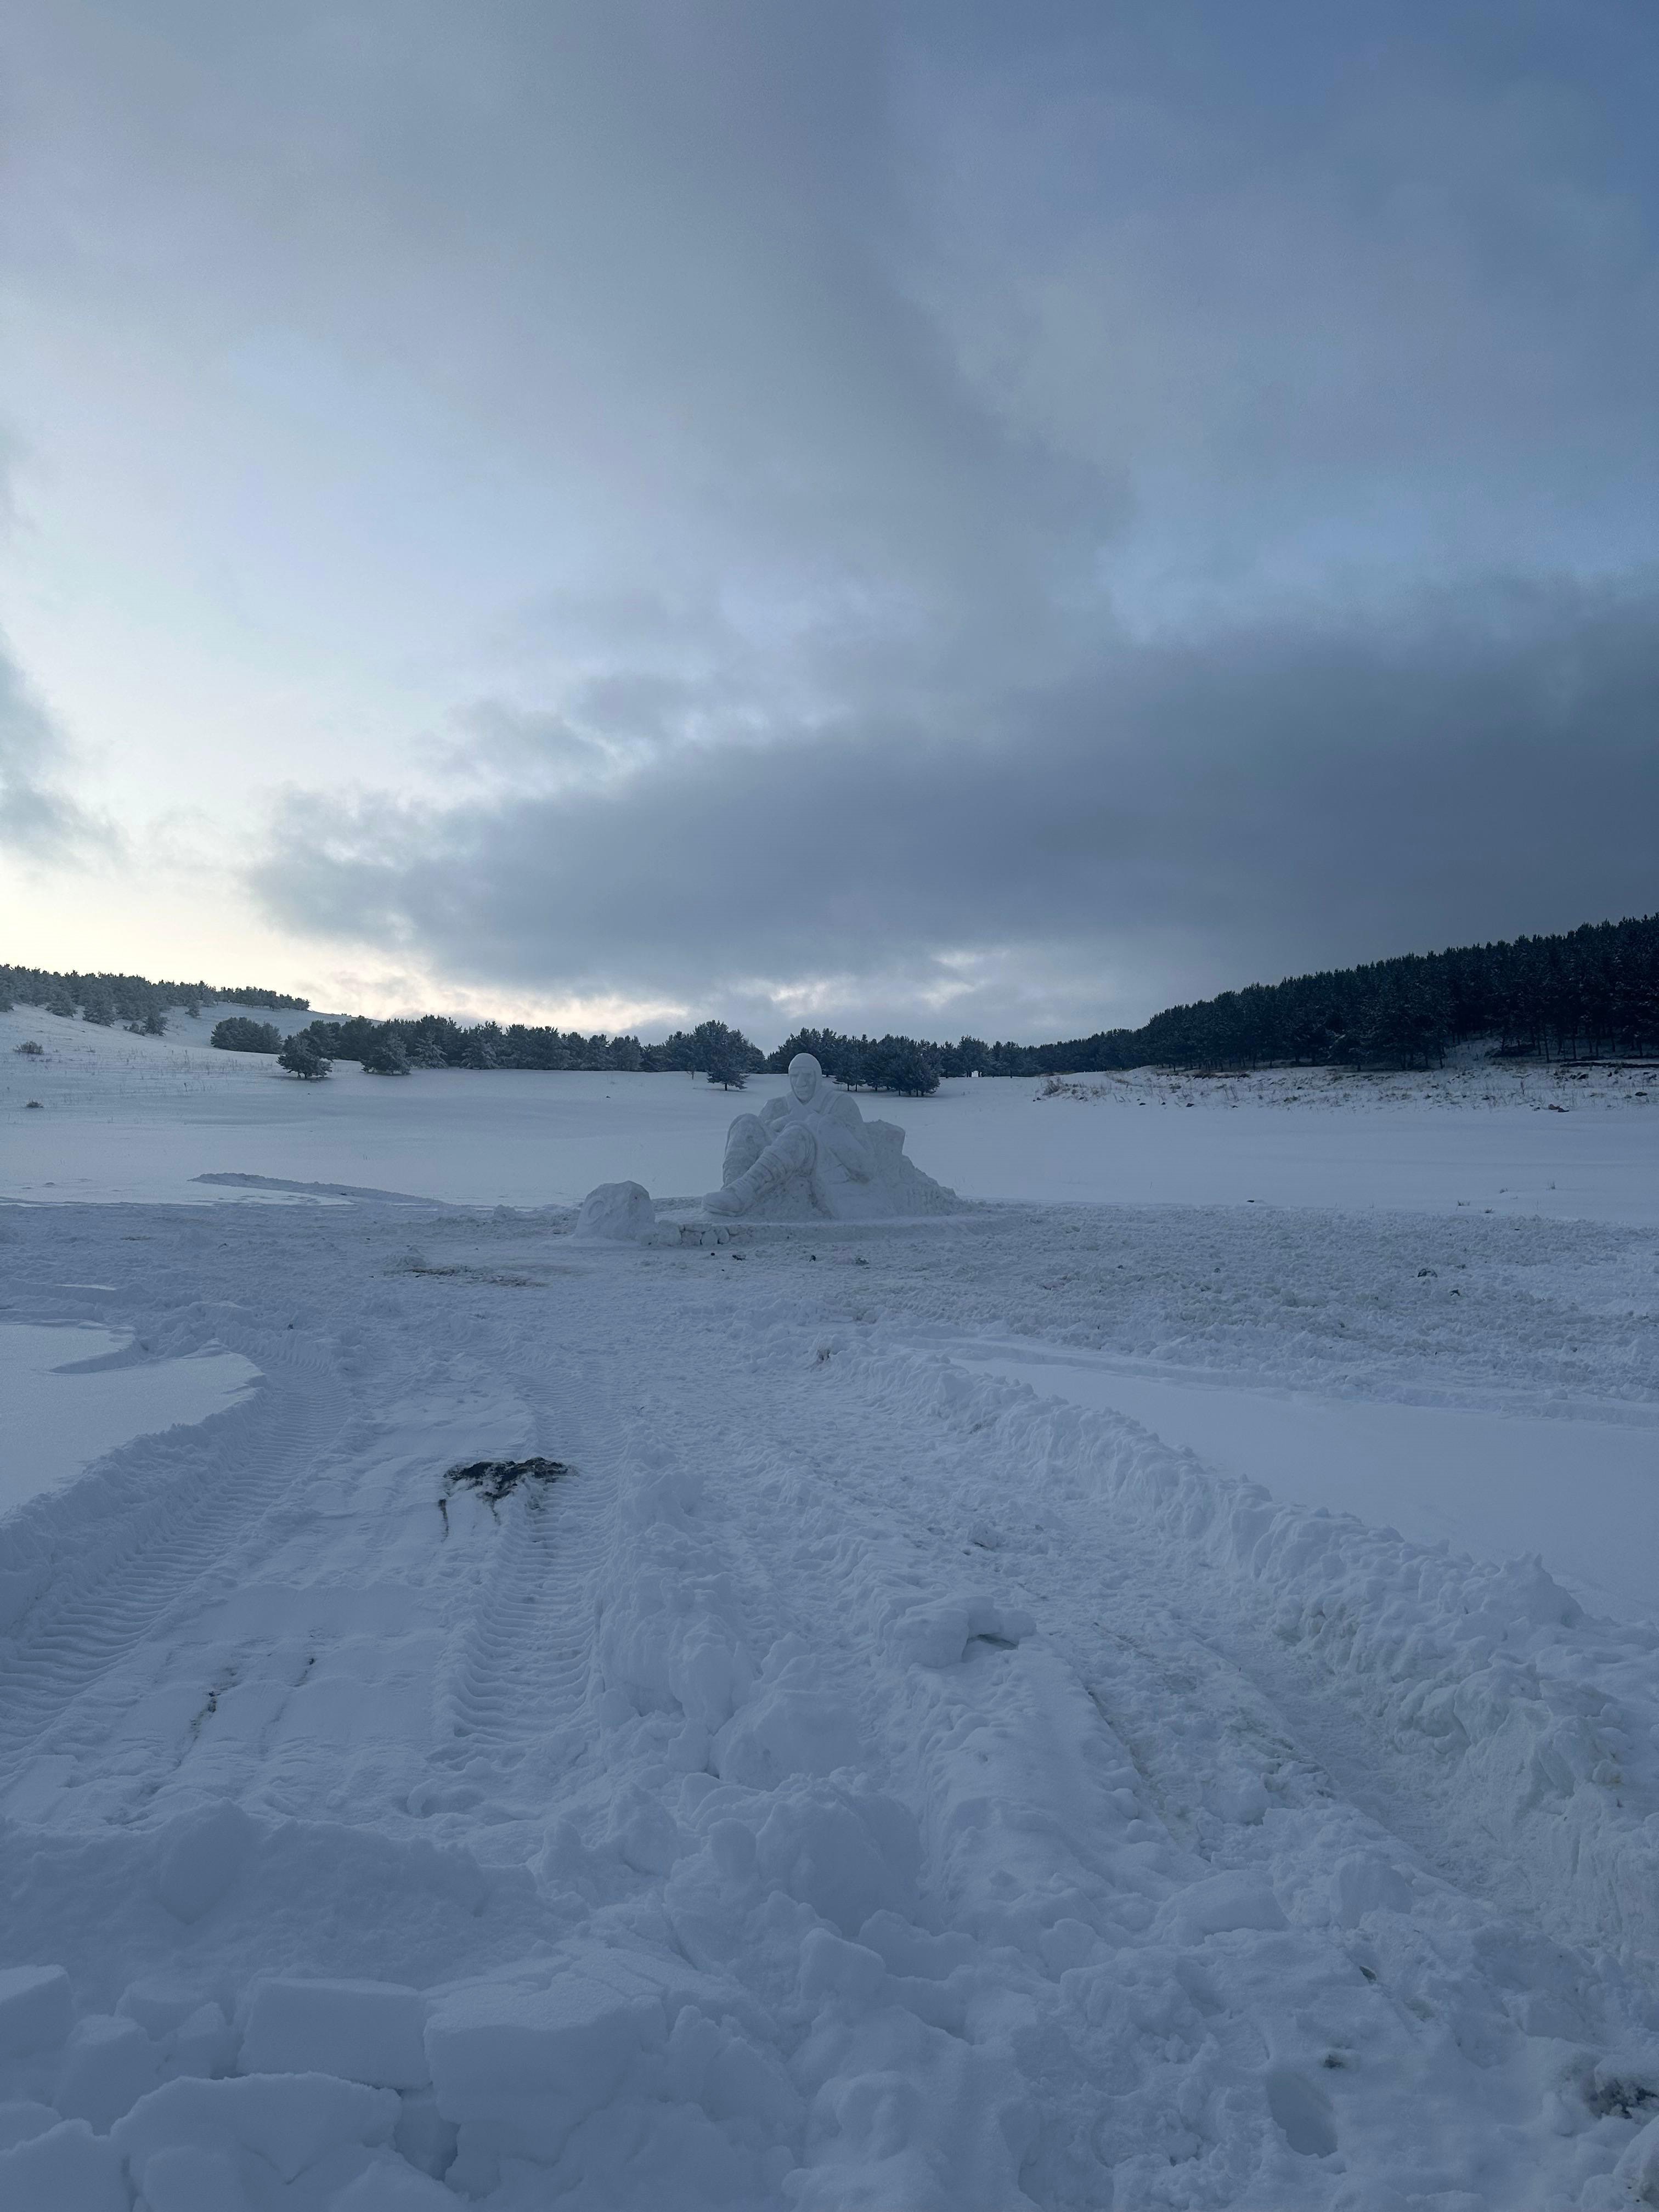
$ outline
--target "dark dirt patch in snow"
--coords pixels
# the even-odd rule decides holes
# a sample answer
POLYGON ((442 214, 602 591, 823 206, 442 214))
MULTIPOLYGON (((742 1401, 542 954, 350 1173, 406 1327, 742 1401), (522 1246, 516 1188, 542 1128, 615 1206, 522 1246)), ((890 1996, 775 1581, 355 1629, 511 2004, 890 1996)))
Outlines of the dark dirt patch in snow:
MULTIPOLYGON (((536 1486, 547 1486, 572 1472, 567 1464, 550 1458, 538 1456, 520 1461, 489 1460, 452 1467, 445 1475, 446 1497, 459 1487, 471 1488, 493 1509, 522 1484, 536 1486)), ((532 1495, 538 1494, 538 1487, 532 1487, 532 1495)))

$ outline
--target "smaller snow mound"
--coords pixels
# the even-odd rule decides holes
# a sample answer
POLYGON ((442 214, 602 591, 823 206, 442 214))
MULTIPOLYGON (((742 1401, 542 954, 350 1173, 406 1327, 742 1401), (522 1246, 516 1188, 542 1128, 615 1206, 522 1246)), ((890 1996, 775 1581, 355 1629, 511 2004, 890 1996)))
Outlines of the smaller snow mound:
POLYGON ((572 1235, 581 1241, 641 1243, 651 1241, 656 1229, 656 1211, 648 1192, 640 1182, 627 1180, 599 1185, 585 1196, 572 1235))

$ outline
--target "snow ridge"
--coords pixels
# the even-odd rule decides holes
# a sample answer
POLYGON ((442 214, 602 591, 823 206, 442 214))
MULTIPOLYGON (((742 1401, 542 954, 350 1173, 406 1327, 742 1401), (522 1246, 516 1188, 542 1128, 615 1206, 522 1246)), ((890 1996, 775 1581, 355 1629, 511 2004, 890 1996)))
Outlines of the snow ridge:
POLYGON ((1042 1401, 1029 1385, 975 1376, 937 1355, 871 1348, 857 1362, 878 1401, 925 1404, 956 1428, 984 1435, 1064 1491, 1099 1484, 1116 1504, 1253 1589, 1277 1639, 1345 1692, 1397 1744, 1432 1751, 1434 1790, 1453 1834, 1477 1860, 1520 1870, 1535 1911, 1566 1942, 1605 1942, 1612 1931, 1648 1968, 1659 1960, 1659 1754, 1650 1716, 1659 1710, 1659 1635, 1643 1626, 1589 1618, 1534 1559, 1493 1565, 1422 1547, 1347 1516, 1279 1504, 1261 1486, 1229 1480, 1189 1453, 1175 1451, 1126 1417, 1042 1401))

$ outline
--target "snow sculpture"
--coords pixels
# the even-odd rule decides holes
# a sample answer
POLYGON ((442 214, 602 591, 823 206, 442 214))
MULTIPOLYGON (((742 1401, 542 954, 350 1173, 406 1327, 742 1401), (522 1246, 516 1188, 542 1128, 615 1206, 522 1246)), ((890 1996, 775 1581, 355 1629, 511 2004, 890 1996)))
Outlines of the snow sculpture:
POLYGON ((639 1243, 651 1240, 656 1227, 655 1206, 647 1189, 637 1182, 625 1181, 599 1185, 584 1198, 573 1234, 576 1238, 592 1241, 639 1243))
POLYGON ((823 1218, 855 1220, 944 1212, 956 1205, 955 1194, 921 1171, 903 1156, 904 1131, 881 1120, 866 1122, 853 1098, 833 1090, 813 1054, 799 1053, 789 1063, 789 1094, 769 1101, 758 1114, 740 1114, 730 1127, 725 1154, 722 1186, 703 1201, 708 1212, 775 1219, 823 1218))

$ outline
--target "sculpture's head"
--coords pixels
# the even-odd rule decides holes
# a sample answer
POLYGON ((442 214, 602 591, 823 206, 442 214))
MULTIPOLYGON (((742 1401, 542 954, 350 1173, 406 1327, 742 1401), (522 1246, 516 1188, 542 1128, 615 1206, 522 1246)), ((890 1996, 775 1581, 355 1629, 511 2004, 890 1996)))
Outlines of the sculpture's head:
POLYGON ((823 1079, 821 1066, 814 1055, 807 1053, 795 1054, 789 1064, 788 1075, 792 1090, 797 1101, 804 1105, 811 1103, 823 1079))

